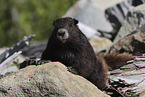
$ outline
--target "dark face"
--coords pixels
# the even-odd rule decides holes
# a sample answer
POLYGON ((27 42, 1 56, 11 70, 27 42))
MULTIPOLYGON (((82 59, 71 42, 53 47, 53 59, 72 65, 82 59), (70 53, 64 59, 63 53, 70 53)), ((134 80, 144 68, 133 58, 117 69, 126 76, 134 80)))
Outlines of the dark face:
POLYGON ((78 32, 77 34, 75 30, 78 30, 76 23, 77 25, 78 21, 77 20, 69 17, 65 17, 67 18, 56 19, 58 20, 54 21, 53 25, 55 26, 55 30, 54 28, 55 32, 54 30, 57 39, 63 43, 64 43, 69 40, 73 39, 73 37, 78 37, 78 32))

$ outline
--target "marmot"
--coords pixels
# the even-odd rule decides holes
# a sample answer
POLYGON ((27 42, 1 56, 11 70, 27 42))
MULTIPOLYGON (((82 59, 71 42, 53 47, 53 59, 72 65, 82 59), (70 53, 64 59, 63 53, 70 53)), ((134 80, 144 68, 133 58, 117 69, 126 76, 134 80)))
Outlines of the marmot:
MULTIPOLYGON (((77 24, 78 24, 78 20, 75 19, 70 17, 64 17, 66 18, 62 18, 55 20, 53 24, 55 27, 48 41, 47 46, 42 55, 41 59, 44 60, 58 61, 62 63, 68 67, 72 67, 73 69, 77 71, 78 74, 84 77, 95 85, 100 89, 102 89, 106 86, 107 76, 107 72, 108 68, 104 59, 98 56, 96 56, 94 51, 87 38, 81 31, 78 27, 77 24)), ((108 57, 105 58, 108 59, 108 57)), ((126 59, 125 60, 126 62, 126 59)))

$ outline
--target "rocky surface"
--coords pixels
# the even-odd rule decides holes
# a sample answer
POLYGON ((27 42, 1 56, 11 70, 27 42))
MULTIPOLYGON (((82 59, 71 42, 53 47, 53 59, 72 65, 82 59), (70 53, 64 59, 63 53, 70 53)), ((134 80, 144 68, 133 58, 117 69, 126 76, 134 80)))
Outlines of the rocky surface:
MULTIPOLYGON (((114 40, 114 39, 118 32, 121 26, 123 25, 124 21, 126 18, 128 11, 132 10, 135 7, 141 4, 145 3, 144 0, 109 0, 108 1, 104 0, 78 0, 78 2, 71 7, 64 16, 70 16, 74 17, 80 21, 80 23, 91 28, 93 32, 90 31, 90 36, 91 35, 101 36, 100 31, 103 32, 103 36, 105 36, 112 40, 114 40), (94 30, 96 29, 97 31, 94 30)), ((89 31, 87 32, 85 31, 85 27, 80 27, 84 33, 88 33, 89 31)), ((85 35, 88 36, 88 34, 85 35)))
POLYGON ((140 5, 131 10, 127 13, 126 19, 123 25, 119 31, 114 41, 116 41, 120 39, 133 31, 138 29, 139 28, 143 25, 145 24, 145 4, 141 4, 143 5, 140 5))
POLYGON ((141 54, 145 53, 145 34, 144 34, 145 32, 142 32, 141 28, 139 29, 134 31, 124 37, 118 41, 113 43, 113 44, 107 51, 107 53, 119 52, 121 53, 126 52, 130 53, 134 55, 143 55, 141 54))
MULTIPOLYGON (((111 24, 113 28, 114 29, 110 32, 111 36, 112 37, 105 36, 107 37, 113 41, 117 34, 120 28, 124 22, 124 21, 129 10, 131 10, 133 8, 132 3, 133 0, 132 1, 130 0, 124 0, 121 2, 117 3, 114 5, 106 9, 105 12, 106 17, 109 21, 111 24)), ((103 32, 104 35, 106 33, 104 32, 103 32)), ((109 34, 109 32, 105 32, 107 33, 109 34)))
MULTIPOLYGON (((106 0, 100 1, 102 2, 103 2, 104 3, 101 3, 100 2, 99 0, 79 0, 76 4, 69 9, 65 15, 66 16, 70 16, 74 17, 79 20, 82 24, 86 25, 94 29, 99 29, 107 31, 111 31, 112 29, 112 27, 110 23, 109 23, 105 17, 104 11, 106 9, 102 7, 102 9, 98 7, 94 4, 98 4, 100 3, 100 4, 100 6, 103 6, 105 1, 106 0)), ((110 4, 110 7, 112 3, 105 3, 106 4, 110 4)), ((111 1, 115 1, 117 0, 113 0, 111 1)), ((119 3, 120 0, 118 0, 119 3)), ((98 34, 98 32, 95 33, 98 34)))
POLYGON ((14 59, 12 58, 13 59, 8 59, 8 63, 4 64, 0 64, 0 75, 4 75, 8 73, 15 72, 20 69, 18 67, 19 63, 21 63, 26 59, 23 55, 19 54, 18 53, 18 57, 17 55, 14 59), (3 66, 2 67, 2 65, 3 65, 3 66))
POLYGON ((143 56, 138 57, 140 56, 136 57, 135 56, 134 60, 131 60, 129 64, 120 68, 109 72, 109 80, 110 84, 111 84, 115 87, 125 95, 125 97, 144 97, 145 95, 144 93, 145 89, 145 64, 144 60, 145 62, 145 57, 143 56))
POLYGON ((111 47, 112 41, 107 38, 103 37, 98 37, 100 38, 93 38, 89 40, 89 41, 93 48, 95 52, 97 52, 107 49, 110 45, 111 47))
MULTIPOLYGON (((22 54, 18 54, 18 56, 14 57, 15 58, 11 60, 11 59, 6 62, 8 63, 4 64, 0 64, 0 75, 5 75, 7 73, 14 72, 18 70, 18 66, 17 68, 16 63, 18 65, 17 63, 21 63, 22 62, 26 59, 22 54), (15 62, 16 64, 14 65, 15 62), (3 66, 2 67, 2 65, 3 65, 3 66)), ((6 51, 7 48, 3 47, 5 48, 0 48, 0 54, 1 54, 6 51)))
POLYGON ((41 97, 39 96, 56 97, 110 97, 105 94, 101 92, 98 88, 82 77, 77 75, 75 75, 67 71, 67 69, 63 64, 56 62, 52 63, 50 63, 37 66, 30 66, 9 75, 1 79, 0 80, 0 96, 4 97, 7 96, 11 96, 32 97, 41 97))
POLYGON ((123 25, 129 11, 132 11, 133 8, 137 6, 145 3, 144 0, 122 0, 122 1, 117 3, 112 6, 111 6, 105 10, 105 15, 107 19, 111 24, 113 28, 114 29, 110 32, 108 32, 102 31, 104 35, 105 36, 112 40, 112 42, 118 33, 118 30, 119 32, 121 26, 123 25), (110 37, 109 35, 109 38, 107 34, 109 34, 112 36, 110 37))
POLYGON ((80 22, 78 24, 79 29, 85 34, 88 39, 94 38, 98 38, 99 35, 102 35, 100 33, 95 30, 97 29, 93 29, 93 28, 86 25, 80 22))
POLYGON ((131 53, 135 55, 139 55, 143 53, 145 53, 145 48, 144 50, 145 44, 145 9, 144 11, 145 7, 145 4, 143 4, 141 5, 136 7, 128 12, 127 16, 125 21, 114 41, 113 44, 107 52, 109 53, 116 52, 127 52, 131 53))
POLYGON ((107 53, 120 52, 120 53, 127 52, 132 54, 135 56, 133 60, 130 60, 128 64, 120 68, 109 72, 109 83, 122 93, 126 97, 144 97, 145 95, 145 87, 144 89, 145 81, 145 65, 145 59, 144 55, 145 51, 145 13, 144 15, 145 4, 143 4, 141 5, 136 7, 128 12, 125 21, 122 26, 119 32, 112 45, 107 51, 107 53))

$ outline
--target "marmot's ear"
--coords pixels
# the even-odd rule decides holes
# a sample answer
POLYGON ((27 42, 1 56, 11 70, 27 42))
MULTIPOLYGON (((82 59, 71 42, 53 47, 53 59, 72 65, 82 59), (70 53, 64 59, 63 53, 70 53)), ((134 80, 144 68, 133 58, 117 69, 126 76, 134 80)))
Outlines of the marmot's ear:
POLYGON ((79 21, 74 18, 73 21, 74 19, 74 24, 78 24, 79 21))

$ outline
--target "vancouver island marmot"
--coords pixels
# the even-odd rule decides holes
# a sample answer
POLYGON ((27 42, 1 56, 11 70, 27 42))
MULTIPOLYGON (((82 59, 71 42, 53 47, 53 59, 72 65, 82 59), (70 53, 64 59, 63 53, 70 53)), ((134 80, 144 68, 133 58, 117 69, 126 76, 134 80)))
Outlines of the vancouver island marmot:
MULTIPOLYGON (((62 63, 68 67, 70 67, 77 71, 78 74, 84 77, 95 85, 100 89, 102 89, 106 86, 107 74, 107 67, 106 63, 104 59, 98 56, 96 56, 94 52, 92 47, 86 37, 77 26, 78 22, 79 21, 75 19, 70 17, 64 17, 66 18, 61 18, 56 20, 53 24, 55 27, 50 37, 45 50, 42 55, 42 60, 45 60, 58 61, 62 63)), ((109 56, 105 58, 109 61, 110 61, 108 57, 110 57, 114 58, 114 56, 118 56, 116 55, 115 55, 112 57, 111 55, 107 55, 109 56)), ((118 59, 120 57, 119 55, 118 59)), ((125 59, 126 61, 126 58, 125 59)))

